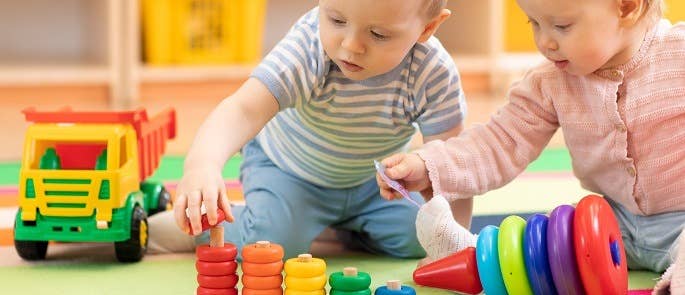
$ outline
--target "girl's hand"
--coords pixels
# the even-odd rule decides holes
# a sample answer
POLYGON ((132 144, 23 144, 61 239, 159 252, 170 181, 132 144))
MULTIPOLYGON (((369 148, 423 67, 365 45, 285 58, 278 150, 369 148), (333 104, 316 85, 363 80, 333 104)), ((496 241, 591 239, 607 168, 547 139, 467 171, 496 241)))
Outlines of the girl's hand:
POLYGON ((177 187, 174 205, 174 214, 176 222, 180 229, 189 234, 195 235, 201 233, 201 208, 203 204, 205 208, 208 220, 210 225, 215 225, 217 221, 217 208, 221 208, 225 213, 226 221, 232 222, 234 219, 232 215, 229 201, 226 192, 225 184, 220 172, 213 169, 199 168, 195 168, 184 172, 183 176, 177 187), (190 221, 191 228, 187 228, 190 221))
MULTIPOLYGON (((387 158, 382 161, 386 168, 385 172, 388 177, 397 181, 410 191, 420 191, 425 198, 431 198, 425 192, 431 191, 431 185, 424 162, 418 155, 411 153, 404 153, 402 154, 396 154, 387 158)), ((381 196, 387 200, 398 199, 402 198, 401 194, 393 189, 376 173, 377 182, 380 189, 381 196)))

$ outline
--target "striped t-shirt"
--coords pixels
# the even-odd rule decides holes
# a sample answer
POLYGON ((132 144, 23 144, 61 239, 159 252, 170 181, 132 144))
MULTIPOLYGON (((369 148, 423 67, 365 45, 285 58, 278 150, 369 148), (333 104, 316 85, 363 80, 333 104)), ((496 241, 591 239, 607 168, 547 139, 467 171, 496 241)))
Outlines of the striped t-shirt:
POLYGON ((330 188, 345 188, 360 185, 374 176, 373 159, 381 159, 404 149, 415 131, 414 122, 425 136, 436 135, 447 131, 462 123, 466 109, 457 69, 451 57, 436 38, 414 46, 400 64, 390 72, 361 81, 348 80, 324 52, 319 35, 318 7, 301 17, 287 34, 264 59, 251 75, 264 83, 279 103, 280 111, 263 129, 256 138, 269 158, 281 169, 318 185, 330 188))

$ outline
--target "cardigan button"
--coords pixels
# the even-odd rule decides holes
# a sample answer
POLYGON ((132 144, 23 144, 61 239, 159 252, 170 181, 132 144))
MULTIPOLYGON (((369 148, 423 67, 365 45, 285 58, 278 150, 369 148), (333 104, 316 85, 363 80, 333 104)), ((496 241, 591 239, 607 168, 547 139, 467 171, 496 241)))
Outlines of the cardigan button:
POLYGON ((632 177, 635 177, 636 176, 636 172, 635 168, 631 166, 631 167, 626 168, 627 173, 632 177))

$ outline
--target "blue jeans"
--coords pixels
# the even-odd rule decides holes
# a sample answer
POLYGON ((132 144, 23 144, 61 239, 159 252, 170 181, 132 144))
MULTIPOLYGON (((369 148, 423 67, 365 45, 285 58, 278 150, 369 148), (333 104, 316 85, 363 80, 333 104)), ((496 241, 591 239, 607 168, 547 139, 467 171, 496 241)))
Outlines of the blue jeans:
POLYGON ((675 253, 681 232, 685 223, 685 212, 673 212, 644 216, 636 215, 629 212, 621 205, 617 203, 610 198, 606 197, 606 199, 611 206, 619 224, 620 229, 626 252, 627 258, 628 268, 632 270, 637 270, 644 269, 661 273, 671 264, 675 261, 675 253))
MULTIPOLYGON (((241 180, 246 202, 245 206, 233 206, 232 210, 235 220, 232 224, 224 222, 225 240, 234 244, 240 249, 245 245, 261 240, 267 240, 284 246, 286 259, 308 252, 312 241, 328 226, 339 231, 340 235, 349 246, 362 249, 373 253, 389 255, 402 258, 416 258, 426 256, 416 237, 415 221, 418 208, 406 200, 386 201, 380 197, 379 190, 374 177, 359 186, 342 189, 331 189, 312 184, 294 175, 285 172, 278 167, 266 156, 258 142, 252 140, 242 148, 243 162, 241 168, 241 180)), ((197 242, 205 243, 209 240, 206 232, 199 237, 197 242)), ((418 202, 423 203, 422 196, 413 193, 412 198, 418 202)))

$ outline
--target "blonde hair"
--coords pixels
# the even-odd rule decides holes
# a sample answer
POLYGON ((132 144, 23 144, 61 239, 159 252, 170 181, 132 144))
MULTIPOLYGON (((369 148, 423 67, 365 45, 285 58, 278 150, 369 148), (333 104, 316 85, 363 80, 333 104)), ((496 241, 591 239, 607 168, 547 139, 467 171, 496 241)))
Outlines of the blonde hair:
POLYGON ((436 16, 445 8, 447 4, 447 0, 424 0, 424 6, 423 4, 424 9, 423 12, 428 18, 432 18, 436 16))
POLYGON ((644 17, 645 16, 648 20, 649 21, 654 23, 657 22, 663 17, 665 9, 666 9, 666 5, 664 0, 645 0, 647 7, 644 17))

